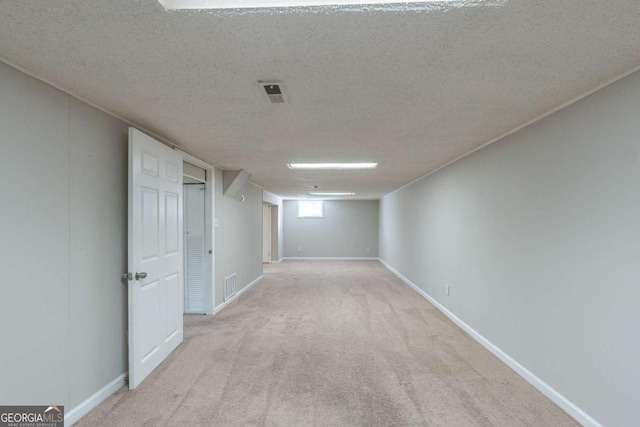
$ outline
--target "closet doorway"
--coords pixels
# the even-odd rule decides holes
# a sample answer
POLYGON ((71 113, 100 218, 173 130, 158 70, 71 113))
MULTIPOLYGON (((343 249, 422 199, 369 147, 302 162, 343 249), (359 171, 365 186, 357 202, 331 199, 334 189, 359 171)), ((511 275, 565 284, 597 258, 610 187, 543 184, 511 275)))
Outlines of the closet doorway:
POLYGON ((184 162, 183 167, 183 205, 184 213, 183 217, 184 247, 184 313, 193 314, 206 314, 208 297, 210 290, 210 268, 212 251, 207 246, 207 235, 208 231, 206 205, 207 207, 207 171, 197 166, 184 162))
POLYGON ((263 205, 263 258, 263 264, 271 262, 272 258, 272 233, 271 229, 272 223, 272 213, 271 208, 273 207, 269 204, 265 203, 263 205))

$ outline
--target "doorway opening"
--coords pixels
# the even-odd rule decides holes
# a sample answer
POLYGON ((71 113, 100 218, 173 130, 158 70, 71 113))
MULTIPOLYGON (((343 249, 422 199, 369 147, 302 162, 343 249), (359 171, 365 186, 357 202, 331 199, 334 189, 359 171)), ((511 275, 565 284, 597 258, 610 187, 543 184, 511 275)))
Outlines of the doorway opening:
POLYGON ((263 225, 262 254, 263 266, 266 266, 270 263, 280 261, 279 255, 280 251, 279 247, 280 241, 280 215, 279 206, 267 202, 263 202, 263 225))
POLYGON ((272 260, 272 235, 271 231, 272 225, 272 205, 267 203, 263 203, 263 248, 262 252, 263 254, 262 258, 263 264, 269 264, 272 260))
POLYGON ((212 253, 211 224, 207 219, 210 215, 209 191, 211 178, 209 171, 193 164, 184 161, 183 166, 183 193, 184 273, 184 314, 206 314, 211 311, 210 303, 213 299, 212 274, 212 253))

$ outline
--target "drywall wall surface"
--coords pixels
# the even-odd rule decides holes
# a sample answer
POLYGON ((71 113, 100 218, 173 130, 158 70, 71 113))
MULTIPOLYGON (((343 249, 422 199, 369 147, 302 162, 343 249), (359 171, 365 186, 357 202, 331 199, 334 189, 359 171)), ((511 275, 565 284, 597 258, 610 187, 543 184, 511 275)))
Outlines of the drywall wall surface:
POLYGON ((346 257, 378 257, 378 200, 330 200, 324 201, 324 218, 298 218, 298 202, 294 200, 284 200, 284 257, 346 257))
POLYGON ((3 276, 3 291, 0 300, 0 322, 6 326, 0 333, 0 403, 30 405, 55 404, 64 405, 67 413, 126 371, 126 286, 120 282, 120 275, 126 271, 127 193, 127 126, 99 111, 0 62, 0 140, 2 144, 0 174, 0 259, 3 276))
POLYGON ((123 123, 83 103, 72 98, 70 102, 70 138, 71 150, 70 211, 71 236, 70 301, 70 406, 74 407, 128 369, 127 350, 127 285, 121 281, 121 274, 127 271, 127 203, 128 127, 123 123))
POLYGON ((214 245, 215 279, 214 305, 217 306, 224 302, 224 279, 226 270, 224 267, 225 263, 224 240, 225 231, 224 220, 223 170, 216 168, 214 172, 215 173, 214 186, 214 204, 215 208, 214 213, 215 241, 214 245))
MULTIPOLYGON (((119 279, 127 270, 127 125, 79 101, 4 64, 0 63, 0 206, 0 269, 3 274, 0 320, 6 326, 0 333, 0 403, 5 404, 64 404, 67 414, 127 371, 127 286, 119 279)), ((262 275, 261 252, 261 220, 262 190, 251 183, 242 188, 246 198, 244 203, 222 196, 222 172, 216 169, 215 193, 218 224, 216 231, 216 303, 221 304, 223 278, 232 272, 238 272, 238 291, 262 275)))
POLYGON ((640 381, 640 261, 640 119, 640 73, 636 73, 409 186, 384 197, 380 203, 380 255, 382 259, 532 373, 603 425, 635 426, 640 416, 637 394, 640 381), (445 286, 450 286, 450 296, 445 293, 445 286))
POLYGON ((69 173, 69 100, 68 96, 5 65, 0 62, 0 140, 2 151, 0 158, 0 258, 2 276, 2 296, 0 300, 0 377, 0 401, 2 405, 69 404, 69 173))
POLYGON ((237 273, 237 291, 239 291, 262 275, 262 189, 251 183, 245 183, 241 189, 237 198, 222 196, 222 172, 216 169, 216 216, 218 220, 218 227, 216 233, 216 307, 224 302, 224 278, 233 273, 237 273), (244 196, 244 201, 240 200, 240 195, 244 196))

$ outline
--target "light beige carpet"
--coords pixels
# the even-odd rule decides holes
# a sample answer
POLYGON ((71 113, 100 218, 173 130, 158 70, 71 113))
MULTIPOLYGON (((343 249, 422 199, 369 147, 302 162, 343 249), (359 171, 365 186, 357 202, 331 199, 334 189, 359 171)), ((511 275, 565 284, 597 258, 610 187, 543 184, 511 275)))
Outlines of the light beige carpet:
POLYGON ((264 279, 240 297, 238 301, 215 316, 185 316, 185 342, 135 391, 121 389, 80 421, 80 426, 246 426, 574 426, 579 424, 453 324, 435 308, 375 261, 340 262, 318 261, 291 261, 266 267, 264 279))

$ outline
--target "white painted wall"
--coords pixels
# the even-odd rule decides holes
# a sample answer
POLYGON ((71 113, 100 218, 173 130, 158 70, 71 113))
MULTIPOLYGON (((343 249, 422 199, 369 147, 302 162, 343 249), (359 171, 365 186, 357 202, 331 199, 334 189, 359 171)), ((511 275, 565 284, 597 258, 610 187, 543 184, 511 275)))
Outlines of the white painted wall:
POLYGON ((71 209, 70 216, 71 234, 70 293, 71 309, 69 322, 71 330, 70 365, 70 408, 74 408, 94 392, 127 370, 127 288, 120 280, 120 275, 126 271, 127 261, 127 196, 128 129, 125 124, 75 99, 70 97, 70 111, 71 209))
POLYGON ((65 405, 67 413, 94 393, 126 371, 126 289, 119 277, 126 269, 127 169, 127 125, 11 68, 0 62, 0 140, 2 147, 0 158, 0 259, 2 275, 2 297, 0 301, 0 321, 4 326, 0 332, 0 403, 5 404, 43 404, 47 402, 65 405))
POLYGON ((635 426, 640 418, 638 394, 640 383, 640 73, 636 73, 561 111, 550 116, 419 181, 383 198, 380 204, 380 257, 454 314, 598 422, 607 426, 635 426), (451 296, 445 296, 445 285, 451 286, 451 296))
POLYGON ((339 258, 365 258, 378 256, 378 200, 330 200, 324 201, 324 218, 297 218, 297 200, 285 200, 283 205, 284 215, 284 258, 306 257, 339 258))
POLYGON ((215 295, 216 307, 224 302, 224 278, 233 273, 237 273, 237 288, 238 292, 259 278, 262 274, 262 189, 249 182, 244 185, 240 192, 245 196, 244 202, 223 195, 223 189, 222 170, 216 169, 215 183, 216 209, 216 215, 218 222, 218 228, 216 228, 216 290, 215 295))
POLYGON ((0 162, 0 254, 2 277, 2 297, 0 301, 0 323, 4 325, 0 330, 0 377, 2 381, 0 400, 4 405, 21 404, 31 401, 53 401, 68 405, 70 401, 70 330, 68 321, 70 314, 70 157, 69 124, 69 98, 55 89, 36 82, 0 62, 0 139, 2 146, 0 162))
MULTIPOLYGON (((74 420, 97 404, 122 384, 127 367, 127 288, 119 279, 127 269, 127 136, 128 125, 0 62, 0 245, 0 271, 2 275, 2 295, 0 302, 0 388, 0 403, 4 405, 55 404, 64 405, 66 414, 75 413, 74 420)), ((238 272, 238 291, 262 275, 261 252, 261 222, 262 190, 251 183, 244 187, 245 203, 222 196, 222 172, 216 169, 215 196, 216 215, 220 221, 215 235, 216 279, 216 305, 223 303, 222 278, 232 272, 238 272)))

